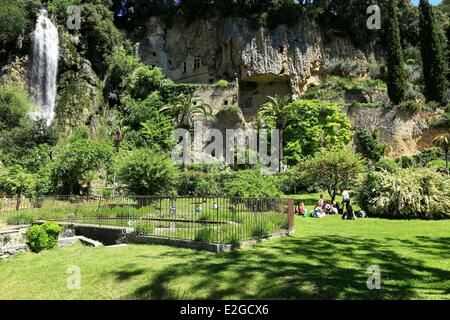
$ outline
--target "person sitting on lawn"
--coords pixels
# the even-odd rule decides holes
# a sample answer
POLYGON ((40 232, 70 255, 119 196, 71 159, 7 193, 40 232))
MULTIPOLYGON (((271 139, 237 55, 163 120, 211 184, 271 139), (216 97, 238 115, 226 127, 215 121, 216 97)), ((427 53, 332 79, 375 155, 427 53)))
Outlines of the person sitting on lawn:
POLYGON ((319 202, 319 200, 314 210, 313 211, 313 217, 318 218, 322 218, 326 216, 326 215, 323 211, 322 205, 321 207, 319 202))
POLYGON ((331 209, 331 213, 334 214, 338 214, 339 212, 339 208, 340 210, 339 204, 334 200, 332 203, 331 209))
POLYGON ((319 199, 317 205, 321 207, 320 208, 324 209, 324 204, 325 204, 323 196, 323 194, 321 194, 319 199))
POLYGON ((303 202, 298 206, 297 211, 298 215, 305 215, 307 212, 307 208, 306 210, 305 206, 303 202))
POLYGON ((330 214, 334 213, 332 211, 332 207, 330 203, 326 202, 325 203, 323 209, 326 214, 330 214))

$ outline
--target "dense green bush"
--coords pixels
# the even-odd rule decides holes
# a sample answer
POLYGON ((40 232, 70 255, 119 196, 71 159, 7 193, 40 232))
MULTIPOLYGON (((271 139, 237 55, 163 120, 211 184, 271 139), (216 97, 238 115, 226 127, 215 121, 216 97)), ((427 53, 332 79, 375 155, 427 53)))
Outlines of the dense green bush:
POLYGON ((222 80, 217 81, 215 84, 216 87, 222 88, 226 88, 230 85, 228 81, 226 80, 220 79, 222 80))
POLYGON ((7 224, 10 225, 15 225, 32 224, 34 221, 34 217, 32 213, 18 213, 12 215, 7 218, 7 224))
POLYGON ((427 163, 426 167, 429 168, 431 168, 443 174, 447 175, 447 171, 446 164, 445 160, 441 159, 437 159, 439 160, 433 160, 427 163))
POLYGON ((434 148, 428 148, 423 150, 418 154, 413 156, 413 158, 417 165, 420 165, 425 164, 425 165, 431 161, 437 160, 441 160, 442 158, 442 153, 441 149, 437 147, 432 147, 434 148))
POLYGON ((49 239, 48 235, 44 229, 41 226, 37 225, 33 225, 28 231, 26 235, 27 243, 27 244, 31 251, 37 253, 47 248, 48 247, 49 239))
POLYGON ((46 247, 47 249, 51 249, 57 246, 58 242, 59 235, 62 230, 62 229, 57 223, 53 222, 49 221, 51 222, 46 222, 41 226, 43 230, 47 233, 48 239, 47 245, 46 247))
POLYGON ((122 155, 118 157, 117 168, 117 176, 120 182, 124 184, 129 192, 136 195, 164 195, 173 194, 178 183, 179 177, 179 171, 171 159, 165 154, 154 150, 146 149, 136 149, 127 154, 122 155))
POLYGON ((390 173, 395 173, 399 168, 399 166, 397 162, 393 160, 385 158, 383 159, 382 159, 376 164, 375 169, 378 171, 386 171, 390 173))
POLYGON ((377 131, 370 132, 365 129, 358 129, 355 135, 357 142, 357 151, 367 158, 374 161, 379 161, 383 157, 385 148, 386 146, 378 142, 377 131))
POLYGON ((390 174, 383 172, 372 172, 366 175, 360 184, 356 191, 356 199, 360 207, 370 216, 403 219, 433 219, 450 218, 450 180, 441 178, 443 176, 433 170, 421 169, 406 169, 390 174))
POLYGON ((400 167, 406 169, 404 168, 409 168, 414 166, 414 160, 412 157, 408 156, 401 156, 395 160, 399 165, 400 167))
POLYGON ((235 197, 247 198, 252 197, 278 197, 281 193, 277 188, 276 184, 272 183, 270 176, 266 176, 262 174, 260 169, 252 169, 250 170, 241 170, 234 173, 232 177, 224 182, 224 189, 223 191, 226 196, 235 197))

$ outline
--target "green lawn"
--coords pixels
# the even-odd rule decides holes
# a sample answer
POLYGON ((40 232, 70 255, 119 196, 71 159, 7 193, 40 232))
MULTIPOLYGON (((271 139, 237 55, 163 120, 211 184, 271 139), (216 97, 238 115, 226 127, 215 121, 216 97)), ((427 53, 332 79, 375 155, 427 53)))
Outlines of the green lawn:
POLYGON ((323 219, 310 219, 296 218, 296 230, 292 236, 265 242, 249 248, 219 255, 207 252, 153 245, 135 245, 111 248, 90 248, 79 245, 36 254, 26 253, 0 262, 0 299, 161 299, 173 298, 188 299, 202 298, 217 299, 229 298, 244 299, 260 298, 295 299, 450 299, 450 221, 393 221, 378 219, 361 219, 354 221, 342 221, 339 216, 328 216, 323 219), (381 290, 368 290, 366 286, 367 268, 371 265, 379 265, 381 269, 381 290), (81 290, 69 290, 66 286, 68 265, 78 265, 81 270, 81 290))

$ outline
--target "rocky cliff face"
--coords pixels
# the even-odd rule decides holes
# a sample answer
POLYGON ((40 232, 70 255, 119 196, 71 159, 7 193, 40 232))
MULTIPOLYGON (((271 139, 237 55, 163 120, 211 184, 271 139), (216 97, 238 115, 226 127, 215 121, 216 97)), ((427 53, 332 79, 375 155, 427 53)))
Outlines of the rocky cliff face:
POLYGON ((386 109, 382 107, 374 108, 360 107, 342 107, 341 111, 348 115, 354 129, 363 128, 371 131, 378 130, 378 135, 381 143, 388 145, 385 156, 393 158, 405 155, 413 155, 424 149, 432 147, 433 145, 432 141, 435 136, 440 133, 440 130, 432 127, 431 124, 433 120, 441 115, 443 111, 424 111, 413 114, 409 114, 401 112, 396 109, 386 109))
POLYGON ((205 20, 199 20, 187 25, 183 23, 177 23, 169 28, 157 18, 151 18, 148 24, 148 36, 138 43, 137 50, 139 55, 145 63, 161 66, 169 77, 176 81, 185 82, 206 82, 223 78, 228 79, 238 78, 245 81, 266 81, 289 80, 293 95, 300 94, 308 82, 312 81, 327 57, 345 53, 349 59, 355 55, 356 51, 350 42, 342 39, 326 44, 322 33, 317 24, 305 18, 300 18, 297 24, 292 27, 281 25, 272 30, 265 28, 254 28, 245 18, 229 18, 205 20), (195 65, 195 59, 200 59, 201 65, 195 65), (191 62, 194 66, 192 70, 191 62))

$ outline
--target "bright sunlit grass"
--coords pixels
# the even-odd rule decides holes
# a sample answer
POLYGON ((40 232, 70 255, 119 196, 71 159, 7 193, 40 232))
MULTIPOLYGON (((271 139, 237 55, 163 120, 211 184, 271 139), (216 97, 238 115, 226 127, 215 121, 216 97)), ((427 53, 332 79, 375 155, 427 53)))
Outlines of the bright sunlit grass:
POLYGON ((219 255, 207 252, 154 245, 134 245, 111 248, 90 248, 79 245, 36 254, 25 253, 0 262, 0 299, 120 299, 124 298, 141 299, 194 299, 198 298, 217 299, 251 299, 255 298, 300 299, 450 299, 450 221, 395 221, 380 219, 359 219, 355 221, 342 221, 339 216, 328 216, 323 219, 307 219, 296 217, 296 229, 292 236, 265 242, 249 248, 219 255), (381 290, 367 290, 367 267, 377 264, 381 269, 381 290), (67 289, 68 265, 78 265, 81 271, 81 288, 76 290, 67 289))

